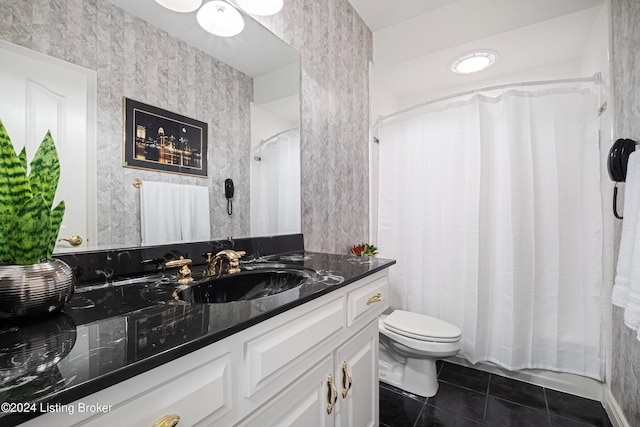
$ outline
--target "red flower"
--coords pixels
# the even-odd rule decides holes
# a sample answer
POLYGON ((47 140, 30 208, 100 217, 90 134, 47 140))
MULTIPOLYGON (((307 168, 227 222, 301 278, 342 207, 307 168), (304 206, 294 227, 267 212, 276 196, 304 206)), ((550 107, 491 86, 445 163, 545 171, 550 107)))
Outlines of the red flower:
POLYGON ((354 255, 360 256, 361 254, 365 249, 365 244, 363 243, 358 245, 353 246, 350 248, 350 252, 354 255))

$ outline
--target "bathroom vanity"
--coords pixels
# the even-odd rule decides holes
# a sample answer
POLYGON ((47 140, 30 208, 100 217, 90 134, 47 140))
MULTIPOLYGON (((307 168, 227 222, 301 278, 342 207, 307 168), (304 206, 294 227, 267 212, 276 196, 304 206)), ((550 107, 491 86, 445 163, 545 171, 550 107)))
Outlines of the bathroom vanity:
MULTIPOLYGON (((56 318, 25 330, 21 340, 37 349, 47 324, 57 338, 46 343, 49 348, 59 344, 58 355, 49 361, 43 351, 40 373, 34 371, 25 359, 22 370, 2 364, 3 402, 13 402, 15 411, 1 413, 1 425, 64 425, 93 426, 112 425, 151 426, 163 418, 171 425, 173 414, 181 418, 177 425, 252 426, 277 425, 378 425, 378 317, 388 306, 388 269, 395 261, 372 258, 302 252, 295 236, 289 243, 266 245, 253 239, 206 243, 245 250, 250 254, 241 265, 246 270, 265 268, 302 269, 316 273, 301 286, 274 295, 227 303, 207 304, 178 302, 167 289, 167 283, 158 284, 156 275, 132 276, 128 274, 104 284, 97 280, 80 285, 71 303, 64 309, 63 322, 56 318)), ((123 264, 134 266, 140 260, 152 259, 166 248, 131 250, 123 264)), ((83 260, 86 275, 95 261, 83 260)), ((0 337, 18 333, 2 328, 0 337)), ((198 253, 201 247, 189 247, 193 253, 198 253)), ((3 348, 0 359, 8 357, 3 348)))

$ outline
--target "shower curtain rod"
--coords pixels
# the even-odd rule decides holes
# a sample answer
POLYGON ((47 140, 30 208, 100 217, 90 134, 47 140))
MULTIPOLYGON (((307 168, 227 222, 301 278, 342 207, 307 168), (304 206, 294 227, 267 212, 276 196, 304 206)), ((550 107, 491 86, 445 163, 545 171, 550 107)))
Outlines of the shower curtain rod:
POLYGON ((579 77, 551 80, 547 80, 524 82, 509 83, 464 91, 447 95, 440 97, 431 99, 421 103, 398 111, 387 115, 380 115, 373 128, 374 130, 385 120, 425 106, 434 103, 462 96, 474 94, 480 92, 516 87, 531 86, 565 83, 571 83, 592 82, 596 84, 601 83, 601 73, 598 72, 589 77, 579 77))
POLYGON ((295 127, 277 133, 266 139, 261 140, 261 141, 257 146, 252 149, 252 151, 256 150, 267 144, 279 136, 284 134, 293 130, 297 130, 299 128, 295 127))

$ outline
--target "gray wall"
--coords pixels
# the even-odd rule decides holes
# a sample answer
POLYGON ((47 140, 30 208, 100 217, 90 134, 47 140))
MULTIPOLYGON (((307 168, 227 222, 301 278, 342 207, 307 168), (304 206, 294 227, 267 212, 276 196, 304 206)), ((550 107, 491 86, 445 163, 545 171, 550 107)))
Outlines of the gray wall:
POLYGON ((247 76, 103 0, 0 0, 0 38, 84 67, 97 72, 97 127, 98 245, 122 247, 140 245, 138 191, 130 184, 134 178, 188 184, 209 186, 213 237, 247 236, 249 232, 249 209, 238 209, 232 218, 227 215, 222 183, 226 177, 233 177, 238 190, 236 205, 249 204, 249 156, 250 138, 249 104, 252 98, 252 80, 247 76), (122 168, 122 100, 124 96, 206 122, 209 126, 209 178, 202 178, 122 168))
MULTIPOLYGON (((236 206, 248 205, 248 179, 249 127, 248 122, 251 82, 248 77, 102 0, 0 0, 0 38, 97 71, 98 79, 98 213, 99 245, 128 246, 139 243, 139 215, 135 210, 137 193, 130 184, 134 177, 202 185, 201 179, 121 168, 122 149, 121 96, 125 96, 209 123, 210 194, 212 207, 212 233, 213 237, 246 236, 249 231, 248 210, 237 209, 233 217, 227 217, 221 186, 225 177, 233 177, 238 188, 236 206), (222 123, 231 123, 242 128, 232 135, 222 123), (189 66, 179 67, 186 60, 189 66)), ((285 0, 284 10, 275 16, 259 18, 265 26, 302 54, 302 109, 301 113, 302 181, 302 229, 307 249, 347 254, 348 246, 367 240, 369 211, 368 161, 369 93, 368 65, 372 58, 372 33, 346 0, 285 0)))
POLYGON ((348 253, 348 246, 367 241, 369 233, 369 170, 368 147, 369 109, 369 63, 372 59, 372 34, 347 0, 285 0, 283 12, 271 17, 255 17, 264 25, 301 53, 302 61, 301 162, 302 180, 302 229, 307 249, 326 252, 348 253))
MULTIPOLYGON (((612 0, 613 58, 614 114, 614 138, 631 138, 640 142, 640 49, 640 24, 640 2, 636 0, 612 0)), ((633 426, 640 426, 640 347, 640 343, 636 338, 637 334, 623 324, 623 310, 614 306, 612 345, 613 351, 611 389, 613 395, 623 410, 628 422, 633 426)))

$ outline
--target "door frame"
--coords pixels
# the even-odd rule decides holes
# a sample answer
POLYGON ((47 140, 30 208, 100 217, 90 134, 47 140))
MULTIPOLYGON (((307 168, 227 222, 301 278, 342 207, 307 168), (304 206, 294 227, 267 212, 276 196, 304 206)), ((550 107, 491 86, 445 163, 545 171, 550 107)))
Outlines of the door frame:
MULTIPOLYGON (((84 250, 96 248, 97 240, 97 181, 96 138, 97 116, 97 72, 25 47, 0 39, 0 47, 31 58, 48 63, 57 67, 65 68, 76 73, 84 74, 87 80, 86 142, 86 166, 87 166, 85 199, 87 216, 86 221, 87 231, 86 240, 90 244, 81 248, 84 250)), ((55 248, 54 253, 60 252, 60 248, 55 248)))

